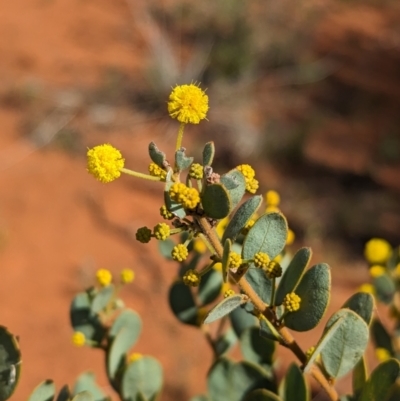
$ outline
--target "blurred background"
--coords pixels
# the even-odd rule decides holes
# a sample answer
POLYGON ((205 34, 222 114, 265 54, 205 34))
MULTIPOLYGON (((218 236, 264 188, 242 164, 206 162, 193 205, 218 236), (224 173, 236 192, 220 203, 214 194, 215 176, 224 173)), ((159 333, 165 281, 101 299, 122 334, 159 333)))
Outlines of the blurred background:
MULTIPOLYGON (((158 185, 125 177, 107 186, 99 183, 86 173, 86 148, 108 142, 121 149, 129 168, 145 172, 149 163, 146 146, 153 139, 162 150, 172 153, 178 125, 167 116, 166 103, 172 85, 199 81, 210 97, 209 121, 186 129, 184 141, 189 153, 200 156, 199 146, 210 139, 216 141, 216 170, 221 172, 244 162, 254 166, 262 193, 274 188, 282 195, 281 207, 296 235, 296 246, 312 246, 315 260, 331 264, 334 288, 331 311, 336 310, 359 285, 368 280, 367 266, 362 257, 364 243, 372 237, 384 237, 393 245, 400 244, 400 3, 396 0, 305 0, 298 2, 287 0, 222 0, 198 2, 179 0, 16 0, 0 4, 0 267, 0 323, 20 337, 23 359, 22 378, 14 398, 22 401, 42 379, 53 378, 59 388, 66 383, 72 385, 76 376, 85 369, 93 370, 107 390, 101 354, 91 349, 72 348, 68 312, 73 294, 92 284, 96 270, 104 266, 117 274, 124 267, 134 268, 138 279, 124 292, 128 304, 142 315, 145 331, 135 351, 154 355, 164 364, 166 385, 162 400, 184 400, 206 389, 205 376, 212 357, 200 332, 183 326, 174 320, 166 301, 169 286, 176 274, 176 266, 158 256, 155 243, 142 245, 133 240, 137 228, 146 225, 151 227, 159 221, 158 209, 163 203, 158 185)), ((299 336, 304 349, 314 344, 324 325, 312 337, 299 336)), ((282 352, 281 367, 289 363, 292 357, 282 352)), ((345 391, 349 379, 338 383, 339 391, 345 391)), ((383 320, 386 312, 378 308, 377 312, 383 320)))

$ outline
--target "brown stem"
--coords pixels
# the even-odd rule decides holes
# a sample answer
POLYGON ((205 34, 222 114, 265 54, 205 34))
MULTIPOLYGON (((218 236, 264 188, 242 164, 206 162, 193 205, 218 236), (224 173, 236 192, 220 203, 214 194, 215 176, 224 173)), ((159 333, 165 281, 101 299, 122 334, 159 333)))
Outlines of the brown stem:
MULTIPOLYGON (((262 300, 254 290, 247 280, 243 275, 229 271, 231 276, 240 287, 242 291, 246 294, 254 305, 267 319, 273 323, 276 321, 274 313, 262 300)), ((215 231, 208 222, 206 218, 202 217, 197 219, 198 223, 207 239, 215 250, 218 257, 222 260, 223 247, 215 231)), ((281 335, 286 345, 296 356, 303 365, 307 362, 307 358, 305 354, 298 344, 287 329, 287 328, 278 326, 277 329, 281 335)), ((330 384, 320 370, 313 366, 311 369, 311 374, 316 379, 326 392, 332 401, 337 401, 339 397, 335 389, 330 384)))

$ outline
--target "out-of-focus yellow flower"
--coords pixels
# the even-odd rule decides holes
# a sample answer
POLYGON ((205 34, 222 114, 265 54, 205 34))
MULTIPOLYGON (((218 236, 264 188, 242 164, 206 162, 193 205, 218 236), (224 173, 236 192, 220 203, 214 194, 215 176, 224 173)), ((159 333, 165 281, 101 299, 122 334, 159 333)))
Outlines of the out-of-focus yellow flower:
POLYGON ((132 363, 137 361, 143 358, 143 355, 139 353, 133 353, 129 356, 128 361, 130 363, 132 363))
POLYGON ((112 279, 112 275, 110 271, 106 269, 99 269, 96 273, 96 277, 98 282, 102 287, 106 287, 107 286, 111 283, 112 279))
POLYGON ((364 251, 364 254, 367 261, 372 264, 385 264, 389 258, 392 252, 392 248, 390 244, 386 240, 379 238, 373 238, 366 243, 364 251))
POLYGON ((386 273, 386 269, 382 266, 378 265, 373 265, 369 270, 371 277, 376 278, 385 274, 386 273))
POLYGON ((288 246, 292 244, 293 244, 294 240, 295 240, 295 236, 294 232, 290 229, 288 229, 287 237, 286 242, 286 246, 288 246))
POLYGON ((131 269, 127 268, 121 271, 121 281, 123 284, 127 284, 132 283, 135 277, 135 273, 131 269))
POLYGON ((376 357, 380 362, 384 362, 391 358, 391 354, 390 353, 387 349, 383 348, 376 348, 375 353, 376 357))
POLYGON ((368 293, 372 295, 375 295, 376 292, 374 286, 372 284, 368 283, 363 283, 359 288, 359 292, 363 292, 368 293))
POLYGON ((84 346, 86 341, 86 339, 84 333, 77 331, 75 333, 74 331, 72 338, 72 342, 75 346, 80 347, 84 346))
POLYGON ((280 197, 279 193, 273 190, 269 190, 265 195, 265 201, 268 208, 268 206, 272 206, 276 207, 279 206, 280 202, 280 197))

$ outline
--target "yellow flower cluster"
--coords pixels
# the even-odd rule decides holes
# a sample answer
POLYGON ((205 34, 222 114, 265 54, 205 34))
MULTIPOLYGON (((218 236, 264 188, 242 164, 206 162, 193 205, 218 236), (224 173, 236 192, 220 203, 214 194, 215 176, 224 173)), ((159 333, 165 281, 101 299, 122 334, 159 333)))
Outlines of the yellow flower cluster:
POLYGON ((231 289, 226 290, 223 294, 224 298, 227 298, 231 296, 235 295, 235 291, 231 289))
POLYGON ((156 164, 152 162, 149 166, 148 168, 150 175, 157 177, 159 177, 163 180, 165 181, 167 173, 167 172, 160 167, 156 164))
POLYGON ((164 241, 165 240, 170 236, 170 228, 167 224, 163 223, 159 223, 154 227, 153 234, 156 239, 164 241))
POLYGON ((96 278, 100 286, 105 287, 109 285, 111 283, 112 279, 112 275, 110 271, 106 269, 99 269, 96 273, 96 278))
POLYGON ((382 266, 378 265, 374 265, 370 267, 369 272, 371 277, 376 278, 385 274, 386 273, 386 269, 382 266))
POLYGON ((150 242, 152 234, 152 231, 147 227, 142 227, 138 229, 136 233, 136 240, 142 243, 146 243, 150 242))
POLYGON ((244 164, 236 167, 237 171, 238 170, 244 175, 246 183, 246 190, 251 193, 254 194, 257 190, 259 186, 258 180, 255 179, 255 172, 253 168, 249 165, 248 164, 244 164))
POLYGON ((250 230, 254 225, 256 220, 254 219, 250 219, 242 229, 241 231, 242 235, 247 235, 250 230))
POLYGON ((218 222, 218 224, 216 227, 216 231, 219 237, 222 238, 223 234, 224 234, 225 230, 229 223, 229 219, 230 218, 226 217, 224 218, 218 222))
POLYGON ((84 333, 77 331, 78 332, 74 332, 72 338, 72 342, 75 346, 80 347, 84 346, 86 341, 86 339, 84 333))
POLYGON ((372 284, 368 283, 363 283, 359 288, 359 292, 363 292, 368 293, 372 295, 375 295, 376 292, 374 286, 372 284))
POLYGON ((375 353, 376 357, 380 362, 384 362, 391 358, 391 354, 390 353, 387 349, 383 348, 376 348, 375 353))
POLYGON ((193 244, 193 248, 195 251, 196 252, 200 254, 204 254, 207 250, 207 247, 203 240, 202 240, 198 238, 194 240, 193 244))
POLYGON ((281 276, 282 274, 282 268, 280 264, 278 262, 274 261, 270 261, 265 268, 263 268, 268 278, 271 279, 277 278, 281 276))
POLYGON ((169 194, 171 199, 176 202, 181 204, 184 208, 189 209, 193 209, 199 204, 200 200, 200 196, 198 190, 195 188, 188 188, 185 184, 181 183, 175 183, 170 187, 169 194))
POLYGON ((228 267, 231 268, 237 268, 241 266, 242 260, 241 256, 238 253, 234 252, 230 252, 228 262, 228 267))
POLYGON ((172 213, 167 209, 166 205, 164 205, 160 207, 160 214, 164 219, 168 220, 172 220, 174 217, 173 213, 172 213))
POLYGON ((279 210, 278 205, 279 207, 280 201, 280 197, 279 193, 273 190, 269 190, 265 195, 266 208, 266 212, 278 212, 279 210))
POLYGON ((197 287, 200 283, 201 278, 199 272, 193 269, 190 269, 186 271, 186 272, 183 276, 183 280, 184 284, 188 286, 197 287))
POLYGON ((286 242, 286 246, 288 246, 292 244, 293 244, 294 240, 295 240, 295 236, 294 232, 290 229, 288 229, 287 237, 286 242))
POLYGON ((283 301, 283 305, 285 309, 289 312, 294 312, 298 310, 299 310, 300 306, 301 299, 298 295, 293 292, 290 293, 285 296, 285 297, 283 301))
POLYGON ((193 163, 190 167, 189 173, 189 177, 194 179, 199 180, 203 178, 203 167, 202 165, 197 163, 193 163))
POLYGON ((199 124, 200 121, 206 118, 207 112, 209 108, 208 103, 208 97, 203 90, 194 84, 188 85, 179 85, 174 88, 170 95, 168 105, 168 111, 170 116, 182 123, 199 124))
POLYGON ((183 244, 179 244, 175 246, 174 246, 171 253, 172 258, 176 261, 181 262, 182 262, 187 259, 188 255, 188 251, 187 247, 183 244))
POLYGON ((391 255, 392 251, 391 245, 387 241, 383 239, 378 238, 374 238, 369 241, 365 244, 364 254, 367 261, 371 264, 385 264, 391 255))
POLYGON ((121 271, 121 281, 123 284, 127 284, 132 283, 135 277, 135 273, 133 271, 133 270, 126 268, 121 271))
POLYGON ((132 363, 137 361, 143 358, 143 355, 139 353, 132 353, 129 357, 128 359, 128 363, 132 363))
POLYGON ((259 268, 266 269, 270 260, 269 256, 265 253, 263 252, 259 252, 254 255, 254 263, 257 268, 259 268))
POLYGON ((121 173, 121 170, 124 166, 125 161, 119 150, 118 150, 109 144, 104 144, 93 147, 87 151, 87 171, 91 174, 98 180, 104 183, 108 183, 120 177, 121 173))

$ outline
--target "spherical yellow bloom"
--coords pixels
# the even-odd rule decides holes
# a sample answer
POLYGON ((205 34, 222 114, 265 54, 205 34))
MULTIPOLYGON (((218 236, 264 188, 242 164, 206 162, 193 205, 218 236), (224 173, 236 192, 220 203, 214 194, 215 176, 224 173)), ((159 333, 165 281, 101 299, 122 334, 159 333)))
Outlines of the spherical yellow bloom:
POLYGON ((202 240, 198 238, 193 242, 193 248, 197 253, 202 254, 206 252, 207 251, 207 247, 203 240, 202 240))
POLYGON ((99 269, 96 273, 96 277, 99 284, 100 285, 104 287, 109 285, 111 283, 112 279, 112 275, 110 271, 106 269, 99 269))
POLYGON ((193 209, 197 206, 200 201, 200 196, 198 190, 195 188, 188 188, 185 184, 181 183, 175 183, 170 187, 169 192, 170 198, 174 201, 180 203, 184 208, 189 209, 193 209))
POLYGON ((222 272, 222 263, 220 262, 218 262, 213 265, 214 270, 218 272, 222 272))
POLYGON ((376 278, 385 274, 386 273, 386 269, 382 266, 378 265, 374 265, 370 268, 369 272, 371 276, 371 277, 376 278))
POLYGON ((142 243, 146 243, 150 242, 152 234, 152 232, 149 228, 145 227, 142 227, 138 229, 136 233, 136 240, 142 243))
POLYGON ((234 252, 230 252, 229 257, 228 264, 229 268, 237 268, 241 266, 242 260, 241 256, 238 253, 234 252))
POLYGON ((367 261, 372 264, 385 264, 389 258, 391 254, 392 250, 391 246, 386 240, 378 238, 374 238, 369 241, 365 244, 364 254, 367 261))
POLYGON ((183 280, 184 284, 188 286, 197 287, 200 283, 201 278, 200 273, 193 269, 190 269, 186 271, 186 272, 183 276, 183 280))
POLYGON ((265 195, 265 201, 268 207, 269 206, 273 206, 277 207, 280 203, 280 197, 279 193, 273 190, 269 190, 265 195))
POLYGON ((190 167, 189 173, 189 177, 195 179, 199 180, 203 178, 203 167, 202 165, 197 163, 193 163, 190 167))
POLYGON ((294 312, 300 309, 301 298, 296 294, 293 292, 290 293, 285 296, 285 297, 283 301, 283 305, 286 310, 290 312, 294 312))
POLYGON ((391 358, 391 354, 390 353, 387 349, 383 348, 378 348, 375 350, 375 354, 377 358, 380 362, 384 362, 391 358))
POLYGON ((75 331, 72 337, 72 342, 75 346, 80 347, 84 346, 86 341, 86 339, 84 333, 77 331, 76 333, 75 331))
POLYGON ((266 213, 278 212, 281 210, 278 207, 274 206, 267 206, 265 210, 266 213))
POLYGON ((167 205, 164 205, 160 207, 160 214, 164 219, 168 220, 172 220, 174 217, 173 213, 168 210, 166 206, 167 205))
POLYGON ((133 353, 129 356, 128 361, 128 363, 132 363, 139 360, 143 358, 143 355, 139 353, 133 353))
POLYGON ((160 167, 156 164, 152 162, 149 166, 148 168, 150 175, 154 176, 159 177, 163 180, 167 179, 166 178, 167 172, 160 167))
POLYGON ((235 291, 231 289, 226 290, 223 294, 224 298, 227 298, 232 296, 235 295, 235 291))
POLYGON ((208 103, 208 97, 203 90, 194 84, 188 85, 179 85, 174 88, 170 95, 168 105, 168 111, 170 116, 182 123, 198 124, 201 120, 205 119, 209 108, 208 103))
POLYGON ((293 244, 294 240, 295 240, 295 236, 294 232, 290 229, 288 229, 287 237, 286 242, 286 246, 288 246, 292 244, 293 244))
POLYGON ((158 223, 154 228, 154 235, 156 239, 164 241, 165 240, 170 236, 170 228, 167 224, 163 223, 158 223))
POLYGON ((255 172, 253 168, 249 165, 248 164, 244 164, 236 167, 236 169, 240 171, 244 176, 246 180, 252 180, 255 176, 255 172))
POLYGON ((200 200, 200 196, 198 190, 195 188, 188 188, 185 198, 181 203, 184 208, 189 209, 193 209, 199 204, 200 200))
POLYGON ((171 253, 172 258, 176 261, 181 262, 182 262, 187 259, 188 255, 188 251, 187 247, 183 244, 179 244, 175 246, 174 246, 171 253))
POLYGON ((259 252, 254 255, 254 263, 257 268, 261 268, 265 269, 270 261, 270 259, 268 255, 266 253, 262 252, 259 252))
POLYGON ((398 263, 395 268, 394 270, 394 274, 396 277, 400 277, 400 263, 398 263))
POLYGON ((228 225, 229 221, 229 219, 230 218, 226 217, 219 221, 215 229, 219 237, 222 238, 223 235, 225 230, 228 225))
POLYGON ((132 283, 135 277, 135 273, 133 271, 133 270, 126 268, 121 271, 121 282, 124 284, 132 283))
POLYGON ((118 150, 109 144, 103 144, 88 150, 87 155, 87 169, 95 178, 104 183, 110 182, 120 177, 121 173, 120 171, 124 166, 124 159, 119 150, 118 150))
POLYGON ((359 292, 363 292, 368 293, 372 295, 375 295, 375 289, 373 285, 368 283, 363 283, 359 288, 359 292))
POLYGON ((246 180, 246 190, 250 193, 255 194, 259 186, 259 181, 254 178, 250 180, 246 180))
POLYGON ((270 261, 265 268, 263 268, 268 278, 271 279, 280 277, 282 274, 282 268, 279 263, 274 261, 270 261))

